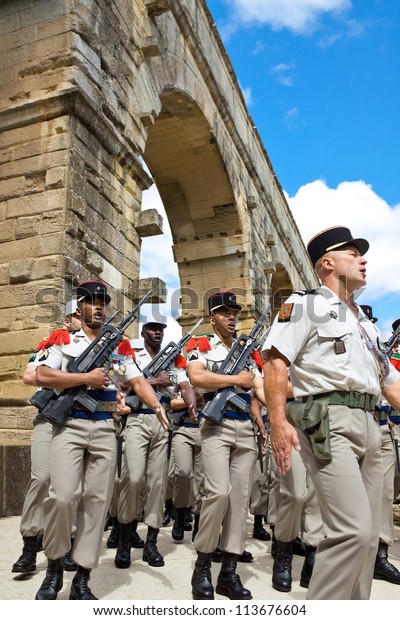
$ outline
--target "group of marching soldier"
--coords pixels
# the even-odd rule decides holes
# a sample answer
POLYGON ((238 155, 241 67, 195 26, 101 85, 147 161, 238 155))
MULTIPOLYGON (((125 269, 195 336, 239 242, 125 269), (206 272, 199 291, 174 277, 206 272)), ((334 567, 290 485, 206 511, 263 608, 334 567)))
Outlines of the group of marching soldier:
POLYGON ((371 307, 356 305, 353 292, 365 284, 367 240, 353 238, 348 228, 339 226, 317 234, 306 247, 322 284, 317 290, 296 292, 283 304, 262 348, 253 335, 236 337, 241 307, 232 291, 222 291, 209 296, 208 307, 212 335, 191 338, 183 347, 163 348, 164 323, 149 321, 142 326, 143 348, 134 350, 122 330, 105 327, 106 309, 111 300, 104 283, 92 280, 77 286, 76 301, 67 303, 65 325, 39 344, 24 373, 24 382, 39 387, 38 414, 34 422, 31 455, 31 477, 21 519, 23 551, 11 570, 16 573, 34 573, 37 553, 42 547, 49 563, 36 600, 54 600, 63 586, 63 571, 74 571, 69 598, 73 600, 97 600, 89 587, 90 573, 98 564, 106 520, 113 524, 106 546, 116 548, 115 567, 125 569, 131 565, 131 548, 141 548, 143 561, 156 568, 166 564, 157 544, 158 532, 174 507, 173 540, 182 542, 189 518, 193 518, 192 542, 196 555, 191 582, 193 599, 214 600, 210 561, 221 561, 215 592, 235 601, 253 598, 237 572, 237 561, 251 561, 251 554, 245 550, 246 524, 249 511, 254 515, 253 537, 270 541, 264 522, 271 524, 273 565, 272 586, 280 592, 290 592, 292 585, 292 555, 297 552, 305 557, 299 581, 310 599, 369 599, 373 576, 400 585, 400 572, 388 561, 388 549, 393 543, 393 508, 395 472, 394 429, 400 408, 400 376, 380 341, 371 307), (141 540, 136 530, 140 520, 147 526, 146 540, 141 540))

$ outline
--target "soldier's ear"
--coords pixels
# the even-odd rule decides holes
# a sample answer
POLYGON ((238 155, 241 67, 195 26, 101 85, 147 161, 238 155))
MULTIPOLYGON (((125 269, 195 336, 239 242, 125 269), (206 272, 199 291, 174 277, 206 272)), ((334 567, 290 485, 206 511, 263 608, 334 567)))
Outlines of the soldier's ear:
POLYGON ((78 305, 74 314, 75 314, 76 318, 80 319, 82 318, 82 314, 80 306, 78 305))

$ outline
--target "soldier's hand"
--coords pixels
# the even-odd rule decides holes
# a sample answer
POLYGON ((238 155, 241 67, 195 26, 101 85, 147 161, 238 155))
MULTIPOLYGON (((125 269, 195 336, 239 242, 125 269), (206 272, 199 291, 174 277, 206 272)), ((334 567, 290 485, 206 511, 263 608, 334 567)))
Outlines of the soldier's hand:
POLYGON ((157 385, 161 387, 165 387, 173 385, 173 381, 171 381, 171 379, 167 371, 163 371, 158 375, 157 380, 157 385))
POLYGON ((244 370, 239 373, 235 376, 236 381, 236 385, 237 385, 245 389, 250 389, 253 385, 254 375, 250 372, 244 370))
POLYGON ((86 384, 95 389, 106 389, 110 385, 110 381, 104 368, 102 367, 93 370, 86 374, 85 379, 85 384, 86 384))
POLYGON ((188 406, 188 411, 190 418, 193 423, 198 423, 198 419, 196 407, 194 404, 188 406))
POLYGON ((166 431, 170 429, 170 424, 168 420, 164 409, 162 405, 158 402, 157 401, 152 407, 164 431, 165 430, 166 431))
POLYGON ((130 410, 125 404, 125 394, 121 392, 117 392, 116 398, 117 408, 117 412, 116 410, 117 415, 126 415, 127 411, 130 410))
POLYGON ((271 435, 271 444, 275 460, 279 471, 282 475, 286 475, 289 471, 291 467, 291 457, 292 447, 297 450, 300 450, 300 445, 295 428, 287 422, 282 423, 271 428, 270 437, 271 435))

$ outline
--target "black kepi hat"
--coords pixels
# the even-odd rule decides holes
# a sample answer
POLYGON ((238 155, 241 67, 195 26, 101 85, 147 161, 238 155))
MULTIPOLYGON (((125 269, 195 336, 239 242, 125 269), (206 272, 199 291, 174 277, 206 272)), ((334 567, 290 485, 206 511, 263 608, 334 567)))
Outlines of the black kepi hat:
POLYGON ((147 328, 150 326, 159 326, 163 329, 167 328, 167 324, 158 321, 152 320, 147 322, 142 325, 142 330, 143 328, 147 328))
POLYGON ((215 293, 209 297, 208 301, 209 311, 210 314, 218 308, 223 307, 231 308, 237 311, 241 311, 241 306, 237 303, 236 296, 233 292, 229 291, 215 293))
POLYGON ((95 280, 91 280, 79 284, 77 287, 77 300, 78 302, 88 297, 102 297, 105 299, 105 303, 108 305, 112 298, 108 295, 106 285, 99 281, 95 280))
POLYGON ((396 320, 395 320, 392 325, 392 326, 393 334, 399 326, 400 324, 400 318, 396 320))
POLYGON ((366 316, 372 323, 376 323, 378 320, 377 318, 373 316, 373 311, 371 306, 367 305, 360 305, 360 307, 366 316))
POLYGON ((307 245, 307 250, 314 266, 321 257, 327 252, 340 249, 342 246, 349 245, 356 247, 360 252, 361 256, 365 254, 369 248, 369 242, 363 238, 354 239, 350 231, 347 227, 339 226, 335 226, 319 233, 310 240, 307 245))

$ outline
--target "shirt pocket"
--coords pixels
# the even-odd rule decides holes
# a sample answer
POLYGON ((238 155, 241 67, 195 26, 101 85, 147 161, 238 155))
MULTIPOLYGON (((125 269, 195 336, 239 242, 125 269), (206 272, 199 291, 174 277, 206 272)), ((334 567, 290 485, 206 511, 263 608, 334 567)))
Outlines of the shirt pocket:
POLYGON ((318 336, 318 342, 321 348, 321 353, 326 351, 327 354, 332 354, 339 357, 347 355, 351 352, 352 336, 352 331, 351 327, 343 323, 334 322, 336 323, 330 323, 318 326, 317 330, 318 336))

